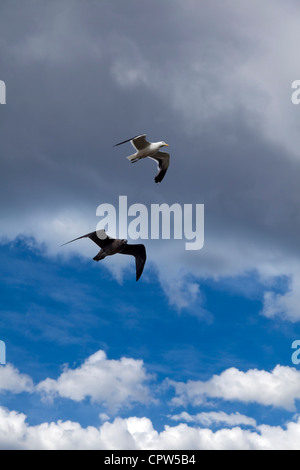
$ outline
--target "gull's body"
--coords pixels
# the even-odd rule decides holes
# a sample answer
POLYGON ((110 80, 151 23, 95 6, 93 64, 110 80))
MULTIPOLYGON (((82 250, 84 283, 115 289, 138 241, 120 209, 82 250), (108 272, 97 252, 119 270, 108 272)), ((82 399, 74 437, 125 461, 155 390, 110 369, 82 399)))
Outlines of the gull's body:
POLYGON ((136 281, 138 281, 143 271, 146 260, 146 253, 145 246, 141 244, 129 245, 126 240, 116 239, 110 237, 106 234, 104 230, 98 230, 100 231, 90 233, 77 238, 66 243, 63 246, 73 242, 77 240, 85 238, 89 238, 101 248, 99 252, 93 259, 98 262, 98 261, 102 260, 108 256, 111 256, 117 254, 122 254, 131 255, 135 257, 136 265, 136 281))
POLYGON ((155 178, 155 182, 157 183, 161 182, 165 175, 169 165, 170 155, 165 152, 161 152, 160 149, 165 146, 170 146, 163 141, 151 143, 146 140, 146 134, 143 134, 130 139, 126 140, 115 145, 116 146, 123 144, 130 141, 137 152, 127 157, 132 163, 134 163, 141 159, 146 158, 151 158, 157 162, 159 171, 155 178))

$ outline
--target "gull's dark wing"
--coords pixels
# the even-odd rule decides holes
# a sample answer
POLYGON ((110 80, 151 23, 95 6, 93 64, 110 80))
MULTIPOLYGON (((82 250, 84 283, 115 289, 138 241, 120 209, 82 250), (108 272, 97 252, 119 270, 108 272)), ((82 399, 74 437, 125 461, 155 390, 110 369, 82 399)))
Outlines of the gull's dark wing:
POLYGON ((170 156, 171 155, 165 152, 158 152, 152 157, 148 157, 154 160, 158 163, 158 168, 159 172, 157 174, 155 178, 155 183, 160 183, 163 179, 166 173, 169 166, 170 156))
POLYGON ((82 236, 68 242, 62 245, 63 246, 64 246, 78 240, 85 238, 89 238, 101 248, 102 248, 113 241, 114 239, 110 237, 106 234, 104 230, 101 230, 93 232, 82 236))
POLYGON ((121 145, 125 143, 130 142, 137 138, 137 137, 141 137, 139 136, 135 136, 135 137, 128 139, 118 143, 113 146, 114 147, 121 145))
POLYGON ((144 245, 143 244, 139 244, 133 245, 126 244, 120 253, 121 254, 125 254, 134 256, 136 261, 136 281, 138 281, 142 274, 146 260, 146 250, 144 245))
POLYGON ((137 150, 141 150, 151 144, 146 140, 146 134, 142 134, 144 135, 139 135, 121 142, 114 145, 114 147, 117 146, 121 145, 128 142, 131 142, 132 144, 136 149, 137 150))

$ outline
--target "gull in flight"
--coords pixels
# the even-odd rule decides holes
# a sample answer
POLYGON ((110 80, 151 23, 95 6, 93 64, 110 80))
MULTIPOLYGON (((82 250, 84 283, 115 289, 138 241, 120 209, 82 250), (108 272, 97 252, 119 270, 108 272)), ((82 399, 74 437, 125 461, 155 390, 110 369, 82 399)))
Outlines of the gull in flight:
POLYGON ((114 145, 114 147, 125 143, 130 142, 136 150, 136 153, 127 157, 132 163, 147 157, 152 159, 156 161, 158 166, 158 173, 155 178, 155 183, 160 183, 163 179, 167 171, 169 164, 170 156, 168 153, 160 151, 160 148, 170 146, 163 141, 151 143, 146 140, 146 134, 143 134, 124 141, 114 145))
POLYGON ((146 260, 146 250, 144 245, 142 244, 131 245, 127 243, 127 240, 122 239, 122 240, 109 237, 105 232, 105 230, 99 230, 94 232, 84 235, 68 242, 61 246, 64 246, 80 239, 87 238, 91 239, 95 243, 100 247, 100 251, 93 259, 98 262, 108 256, 111 256, 118 253, 127 255, 131 255, 135 257, 136 267, 136 281, 138 281, 142 274, 146 260))

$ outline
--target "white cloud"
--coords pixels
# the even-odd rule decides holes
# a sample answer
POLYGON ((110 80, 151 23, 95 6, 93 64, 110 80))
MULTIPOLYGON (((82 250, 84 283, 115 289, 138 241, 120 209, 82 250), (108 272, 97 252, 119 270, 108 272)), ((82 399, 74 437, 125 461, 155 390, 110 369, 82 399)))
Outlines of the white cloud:
POLYGON ((300 277, 298 274, 294 274, 294 275, 290 277, 290 285, 288 290, 285 294, 280 294, 269 291, 265 292, 264 297, 264 301, 262 313, 269 318, 281 317, 279 318, 287 320, 294 322, 298 322, 300 318, 300 277))
POLYGON ((60 421, 56 423, 43 423, 37 426, 29 426, 26 422, 26 415, 8 410, 4 408, 0 407, 0 449, 55 449, 100 448, 104 448, 99 435, 99 430, 92 427, 82 428, 80 424, 68 421, 64 422, 60 421))
MULTIPOLYGON (((180 423, 175 426, 166 425, 160 433, 155 429, 150 419, 143 417, 116 418, 113 422, 108 422, 109 416, 103 412, 99 416, 99 427, 91 426, 84 428, 80 423, 69 421, 45 422, 35 426, 28 425, 24 414, 0 407, 0 449, 182 449, 300 449, 300 415, 294 415, 294 421, 288 422, 285 427, 264 425, 257 425, 255 419, 236 412, 230 414, 220 411, 203 412, 192 415, 186 412, 168 417, 180 423), (209 429, 213 424, 218 426, 217 432, 209 429), (255 429, 241 429, 247 426, 255 429)), ((150 403, 150 394, 145 382, 150 378, 146 373, 143 362, 126 358, 118 360, 108 360, 103 351, 98 351, 87 359, 80 367, 73 369, 66 368, 57 380, 48 378, 34 387, 31 378, 22 374, 10 365, 0 368, 0 389, 15 393, 36 391, 53 398, 57 396, 66 397, 76 401, 81 401, 88 397, 94 402, 101 403, 113 411, 137 402, 142 403, 150 403)), ((175 389, 176 395, 172 403, 180 406, 190 404, 196 406, 211 398, 280 407, 294 411, 296 399, 300 399, 300 372, 293 368, 277 365, 272 372, 253 369, 243 372, 233 368, 226 370, 218 376, 214 375, 209 381, 190 381, 186 383, 169 382, 175 389)))
POLYGON ((176 426, 165 426, 163 431, 159 432, 155 430, 151 421, 145 417, 140 418, 132 417, 125 419, 117 418, 111 423, 106 422, 99 427, 91 426, 84 428, 77 422, 65 421, 54 422, 31 426, 27 423, 25 415, 0 407, 0 449, 49 450, 99 450, 103 449, 112 450, 118 449, 125 450, 166 450, 170 449, 183 450, 193 449, 204 450, 228 450, 232 449, 251 450, 300 450, 300 420, 287 423, 285 427, 264 425, 258 427, 257 431, 243 430, 237 426, 231 429, 221 429, 215 432, 206 428, 192 427, 185 424, 180 424, 176 426))
POLYGON ((290 367, 277 365, 271 373, 263 370, 251 369, 246 372, 242 372, 235 368, 231 368, 226 370, 219 375, 214 375, 209 381, 190 381, 183 383, 169 381, 170 385, 175 386, 176 396, 172 399, 173 404, 180 406, 190 403, 196 406, 202 404, 209 398, 217 398, 229 401, 240 401, 246 403, 255 403, 268 406, 280 407, 289 410, 295 410, 295 401, 300 399, 300 371, 290 367))
POLYGON ((87 398, 96 403, 100 403, 112 411, 115 411, 121 407, 128 406, 138 402, 146 404, 151 402, 150 393, 148 387, 144 384, 151 378, 147 374, 143 362, 144 361, 123 357, 119 360, 108 360, 104 352, 100 350, 88 358, 82 365, 75 369, 65 368, 64 372, 56 380, 48 378, 38 384, 36 390, 41 393, 46 398, 52 399, 59 396, 79 402, 87 398))
POLYGON ((25 374, 21 374, 14 366, 8 363, 7 365, 0 367, 0 393, 10 392, 16 394, 24 392, 32 393, 34 389, 33 381, 29 376, 25 374))
MULTIPOLYGON (((190 307, 197 302, 198 304, 198 309, 201 302, 201 298, 200 287, 187 270, 177 269, 169 269, 170 264, 166 263, 167 268, 160 266, 158 274, 161 286, 167 297, 170 305, 171 305, 179 310, 190 307)), ((166 256, 165 252, 164 256, 166 256)))
POLYGON ((202 412, 195 415, 190 415, 189 413, 185 412, 175 415, 169 417, 175 421, 184 421, 188 423, 195 423, 210 427, 213 424, 219 424, 223 423, 229 426, 235 426, 242 425, 256 427, 256 421, 252 418, 248 417, 237 412, 229 414, 221 411, 217 412, 211 411, 213 412, 202 412))

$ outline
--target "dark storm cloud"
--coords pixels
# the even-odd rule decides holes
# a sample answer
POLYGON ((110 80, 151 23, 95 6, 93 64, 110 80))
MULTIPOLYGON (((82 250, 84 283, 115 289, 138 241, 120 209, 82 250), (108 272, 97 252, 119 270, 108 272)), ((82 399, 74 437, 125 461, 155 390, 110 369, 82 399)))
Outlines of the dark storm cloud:
MULTIPOLYGON (((280 85, 286 84, 284 72, 278 73, 270 54, 270 68, 277 72, 277 78, 270 81, 264 58, 268 51, 284 55, 283 38, 289 43, 290 33, 284 28, 280 48, 269 44, 268 33, 276 23, 282 31, 284 21, 293 15, 293 1, 284 9, 275 1, 268 17, 265 6, 259 16, 259 3, 253 2, 245 12, 232 1, 204 3, 164 1, 141 2, 137 1, 39 1, 27 0, 17 5, 7 1, 1 1, 0 34, 0 78, 7 84, 7 105, 1 107, 1 189, 2 236, 14 236, 21 232, 32 233, 35 229, 38 240, 50 242, 49 237, 62 237, 64 225, 73 228, 64 238, 94 229, 80 224, 95 224, 95 208, 102 202, 117 203, 118 195, 127 194, 131 202, 148 204, 160 202, 205 203, 205 248, 197 254, 180 253, 177 264, 196 275, 234 274, 256 267, 267 273, 272 263, 280 265, 272 274, 281 273, 291 257, 296 256, 300 229, 298 176, 300 168, 283 128, 280 136, 280 121, 268 106, 274 102, 282 112, 285 128, 297 111, 288 109, 283 99, 289 100, 289 91, 279 96, 280 85), (130 165, 126 158, 132 148, 112 149, 114 143, 140 133, 147 133, 150 140, 164 140, 170 144, 171 164, 163 184, 158 189, 149 176, 148 168, 153 162, 130 165), (274 256, 274 252, 280 253, 280 261, 274 256)), ((166 265, 173 259, 172 250, 163 248, 166 265)), ((290 73, 297 69, 286 58, 290 73)), ((194 283, 191 288, 196 293, 194 283)))

